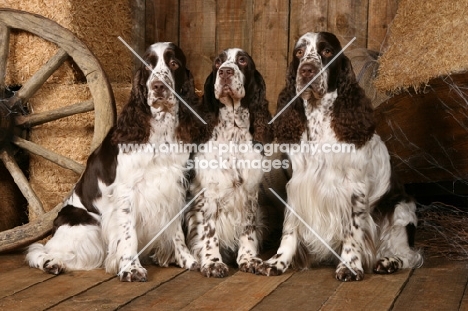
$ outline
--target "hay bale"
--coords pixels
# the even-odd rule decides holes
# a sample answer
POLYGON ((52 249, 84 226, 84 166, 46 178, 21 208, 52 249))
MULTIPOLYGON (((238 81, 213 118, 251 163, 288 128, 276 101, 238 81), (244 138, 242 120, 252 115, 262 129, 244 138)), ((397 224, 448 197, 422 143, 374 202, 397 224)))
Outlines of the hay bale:
MULTIPOLYGON (((70 158, 84 165, 89 155, 91 141, 94 130, 94 115, 93 112, 80 114, 58 120, 34 127, 28 139, 48 149, 70 158)), ((50 210, 63 200, 79 178, 78 174, 63 168, 38 156, 31 155, 30 162, 30 182, 33 188, 43 203, 46 211, 50 210)), ((46 85, 41 88, 34 98, 30 100, 30 109, 34 112, 41 112, 66 106, 74 103, 88 100, 91 96, 87 84, 73 84, 71 85, 46 85)), ((112 84, 118 110, 128 101, 131 84, 112 84)))
POLYGON ((388 50, 384 51, 383 55, 380 59, 380 65, 379 74, 374 85, 382 92, 389 91, 394 92, 410 88, 417 90, 431 79, 436 77, 458 73, 468 70, 468 50, 467 46, 468 38, 468 18, 468 1, 415 0, 401 0, 395 17, 391 25, 388 50))
MULTIPOLYGON (((21 10, 41 15, 55 21, 75 34, 79 39, 83 41, 96 56, 109 78, 110 82, 125 83, 131 82, 133 56, 116 37, 121 36, 129 43, 132 29, 130 2, 125 0, 117 0, 112 2, 95 0, 71 1, 55 1, 33 0, 27 1, 5 0, 1 7, 21 10)), ((56 46, 34 35, 23 32, 13 32, 11 37, 9 61, 6 80, 7 84, 21 84, 34 74, 57 50, 56 46)), ((69 84, 83 82, 83 75, 72 61, 68 61, 48 79, 47 83, 64 83, 69 84)))

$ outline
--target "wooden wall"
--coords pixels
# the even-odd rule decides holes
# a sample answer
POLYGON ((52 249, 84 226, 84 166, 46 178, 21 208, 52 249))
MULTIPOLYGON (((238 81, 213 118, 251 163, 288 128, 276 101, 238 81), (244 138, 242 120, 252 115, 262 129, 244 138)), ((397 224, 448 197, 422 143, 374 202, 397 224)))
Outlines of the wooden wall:
POLYGON ((221 50, 231 47, 239 47, 247 51, 254 59, 258 69, 264 77, 267 85, 267 96, 273 113, 275 109, 277 96, 284 84, 286 68, 290 60, 294 42, 304 33, 310 31, 330 31, 337 35, 343 46, 356 36, 356 40, 350 48, 363 47, 379 51, 386 36, 388 27, 396 12, 398 0, 240 0, 222 1, 208 0, 139 0, 140 6, 144 6, 144 15, 136 18, 140 25, 140 30, 146 32, 138 37, 144 38, 144 43, 140 43, 140 50, 157 41, 171 41, 179 45, 186 53, 189 67, 194 75, 197 89, 202 90, 205 78, 210 73, 212 60, 221 50), (142 22, 146 27, 141 27, 142 22))

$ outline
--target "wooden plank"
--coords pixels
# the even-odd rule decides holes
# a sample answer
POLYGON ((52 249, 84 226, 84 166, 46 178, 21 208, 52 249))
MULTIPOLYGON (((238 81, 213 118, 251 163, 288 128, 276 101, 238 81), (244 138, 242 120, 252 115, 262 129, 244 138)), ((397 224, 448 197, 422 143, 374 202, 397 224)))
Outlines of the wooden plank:
POLYGON ((276 112, 277 99, 278 95, 285 84, 285 78, 288 65, 288 26, 289 4, 287 1, 277 0, 262 0, 254 2, 253 43, 251 55, 255 61, 257 69, 262 75, 266 82, 266 96, 269 103, 269 109, 272 114, 276 112))
POLYGON ((468 268, 465 262, 457 262, 444 260, 440 260, 434 264, 426 263, 421 269, 416 269, 402 293, 395 302, 394 306, 394 310, 458 310, 463 297, 468 278, 468 268))
MULTIPOLYGON (((179 0, 168 0, 162 1, 150 0, 146 0, 147 4, 147 11, 146 20, 147 27, 152 26, 148 31, 146 40, 147 46, 156 42, 172 42, 178 45, 180 44, 179 37, 179 0)), ((185 10, 185 6, 181 6, 182 9, 180 13, 185 10)))
MULTIPOLYGON (((339 287, 330 297, 323 306, 321 310, 390 310, 396 298, 401 292, 412 273, 412 269, 406 269, 390 275, 366 274, 364 280, 359 282, 340 283, 339 287)), ((395 308, 395 310, 412 310, 406 306, 403 308, 395 308)), ((412 309, 414 310, 421 310, 423 309, 412 309)))
POLYGON ((270 277, 266 277, 242 272, 238 272, 195 300, 181 310, 230 310, 234 308, 238 310, 249 310, 261 301, 264 297, 268 295, 278 287, 282 283, 291 277, 293 273, 288 272, 280 276, 270 277))
POLYGON ((327 13, 328 11, 328 1, 318 0, 307 1, 297 0, 290 0, 290 7, 289 21, 290 25, 290 40, 295 42, 296 40, 306 32, 314 32, 327 31, 328 19, 327 13))
MULTIPOLYGON (((4 298, 0 300, 0 309, 5 310, 42 310, 53 306, 57 304, 71 296, 76 295, 85 290, 107 280, 115 278, 113 275, 107 274, 102 270, 94 270, 92 271, 81 271, 69 272, 59 276, 50 278, 44 282, 35 284, 26 289, 4 298)), ((34 275, 36 272, 29 271, 34 275)), ((46 274, 40 271, 42 274, 46 274)))
POLYGON ((318 0, 307 1, 299 0, 290 0, 289 29, 290 29, 289 36, 289 43, 288 60, 291 61, 295 42, 306 32, 313 32, 328 31, 328 1, 318 0))
MULTIPOLYGON (((131 40, 130 44, 135 51, 139 55, 143 55, 146 47, 145 44, 146 21, 145 23, 146 5, 145 0, 136 0, 129 2, 131 11, 132 26, 131 35, 131 40)), ((132 69, 133 75, 141 66, 141 61, 137 57, 132 54, 132 60, 133 64, 132 69)))
POLYGON ((252 46, 252 34, 253 12, 253 0, 239 0, 235 1, 217 1, 217 11, 216 18, 217 16, 216 31, 216 47, 218 51, 235 47, 240 48, 246 51, 250 54, 252 46))
POLYGON ((114 310, 125 305, 137 297, 141 296, 159 286, 163 283, 168 281, 185 271, 183 269, 172 267, 164 268, 153 266, 147 266, 148 274, 148 282, 127 283, 118 281, 117 278, 104 282, 85 291, 82 290, 71 297, 67 300, 55 306, 52 310, 75 310, 110 309, 114 310))
POLYGON ((395 96, 380 105, 375 112, 377 123, 377 132, 385 142, 393 159, 395 171, 403 183, 451 181, 468 177, 468 142, 466 138, 468 127, 468 111, 465 101, 467 95, 465 90, 468 85, 468 74, 457 74, 450 77, 440 78, 430 80, 428 89, 415 95, 413 91, 395 96))
POLYGON ((389 30, 390 25, 396 13, 398 6, 398 0, 369 0, 368 20, 367 37, 367 48, 372 50, 379 51, 383 51, 385 47, 386 40, 389 30))
POLYGON ((216 0, 181 0, 181 6, 183 9, 180 13, 180 45, 187 57, 188 66, 194 77, 196 90, 203 91, 203 87, 206 77, 210 74, 212 66, 212 61, 217 53, 216 46, 214 41, 216 34, 216 0))
POLYGON ((345 0, 338 0, 334 1, 328 1, 328 31, 334 33, 338 38, 343 46, 347 44, 353 37, 357 38, 349 48, 360 47, 364 48, 367 47, 367 26, 368 0, 357 0, 353 1, 345 0))
MULTIPOLYGON (((166 310, 179 310, 186 306, 193 301, 226 280, 226 278, 207 278, 203 276, 199 272, 187 271, 168 282, 163 284, 159 287, 136 299, 129 304, 119 309, 127 311, 132 310, 157 310, 161 311, 166 310)), ((230 277, 234 273, 235 269, 230 269, 229 273, 230 277)))
POLYGON ((7 65, 9 52, 10 30, 7 26, 2 23, 0 23, 0 73, 1 71, 0 78, 0 96, 5 99, 4 92, 7 65))
MULTIPOLYGON (((23 254, 20 262, 24 266, 19 268, 6 271, 2 271, 2 285, 0 288, 0 298, 6 297, 22 291, 36 284, 39 284, 47 280, 55 277, 54 275, 48 274, 38 269, 31 268, 25 265, 24 260, 24 256, 23 254)), ((4 264, 2 259, 2 269, 4 264)), ((2 300, 0 300, 0 305, 2 305, 2 300)))
POLYGON ((330 267, 320 267, 304 271, 297 272, 290 278, 283 283, 272 293, 266 297, 256 306, 252 310, 256 311, 281 310, 319 310, 323 304, 327 301, 331 294, 342 284, 334 278, 334 273, 335 269, 330 267), (285 299, 285 297, 293 297, 293 299, 285 299))
POLYGON ((25 266, 25 254, 21 252, 13 252, 15 253, 1 254, 0 255, 0 273, 8 272, 8 271, 12 270, 25 266))

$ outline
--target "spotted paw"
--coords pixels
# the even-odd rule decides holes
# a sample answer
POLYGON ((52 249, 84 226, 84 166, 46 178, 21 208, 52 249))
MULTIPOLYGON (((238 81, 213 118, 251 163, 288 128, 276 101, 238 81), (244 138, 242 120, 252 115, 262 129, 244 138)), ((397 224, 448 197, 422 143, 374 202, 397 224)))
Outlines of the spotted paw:
POLYGON ((43 266, 43 270, 48 273, 52 274, 57 275, 63 272, 64 270, 64 265, 60 262, 57 261, 53 259, 46 261, 43 266))
POLYGON ((352 270, 345 266, 339 266, 336 271, 336 279, 343 282, 355 281, 359 281, 363 280, 364 276, 364 272, 362 270, 356 269, 357 268, 353 269, 352 270))
POLYGON ((210 263, 202 265, 200 272, 206 277, 211 277, 222 278, 228 275, 229 270, 227 265, 221 262, 210 262, 210 263))
POLYGON ((257 269, 256 274, 260 275, 271 276, 277 276, 283 274, 284 271, 280 269, 275 265, 267 262, 264 262, 258 266, 257 269))
POLYGON ((196 271, 200 269, 200 265, 199 263, 195 261, 196 262, 193 262, 191 266, 189 268, 190 271, 196 271))
POLYGON ((252 273, 256 274, 259 267, 263 262, 262 259, 261 259, 257 257, 252 257, 254 258, 251 258, 246 262, 239 264, 239 270, 243 272, 252 273))
POLYGON ((381 258, 376 264, 374 268, 374 272, 380 274, 390 274, 395 272, 399 270, 399 269, 402 264, 400 259, 396 258, 392 258, 384 257, 386 258, 381 258))
POLYGON ((125 282, 146 282, 147 280, 147 271, 145 268, 141 267, 139 268, 132 268, 131 270, 122 272, 120 275, 120 281, 125 282))

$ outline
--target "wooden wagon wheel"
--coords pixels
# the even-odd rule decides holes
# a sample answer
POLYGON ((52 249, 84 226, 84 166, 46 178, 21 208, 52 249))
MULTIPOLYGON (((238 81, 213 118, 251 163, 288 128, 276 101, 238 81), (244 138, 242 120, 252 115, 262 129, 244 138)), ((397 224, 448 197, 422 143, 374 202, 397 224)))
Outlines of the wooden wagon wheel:
POLYGON ((96 58, 88 48, 68 30, 56 23, 41 16, 21 11, 8 9, 0 9, 0 157, 29 204, 30 212, 40 215, 36 220, 24 225, 0 233, 0 252, 19 248, 44 237, 51 231, 53 221, 61 207, 61 203, 46 214, 39 199, 13 157, 13 149, 20 147, 30 153, 38 155, 61 166, 74 171, 79 174, 83 172, 84 166, 72 160, 25 139, 16 134, 22 130, 69 116, 94 110, 95 117, 94 132, 91 148, 92 150, 99 145, 115 121, 115 105, 112 90, 104 72, 96 58), (31 33, 57 45, 59 51, 27 81, 22 86, 12 97, 6 97, 5 78, 9 49, 10 29, 24 30, 31 33), (92 99, 60 108, 41 113, 23 114, 25 104, 40 88, 45 82, 70 56, 85 75, 92 99))

